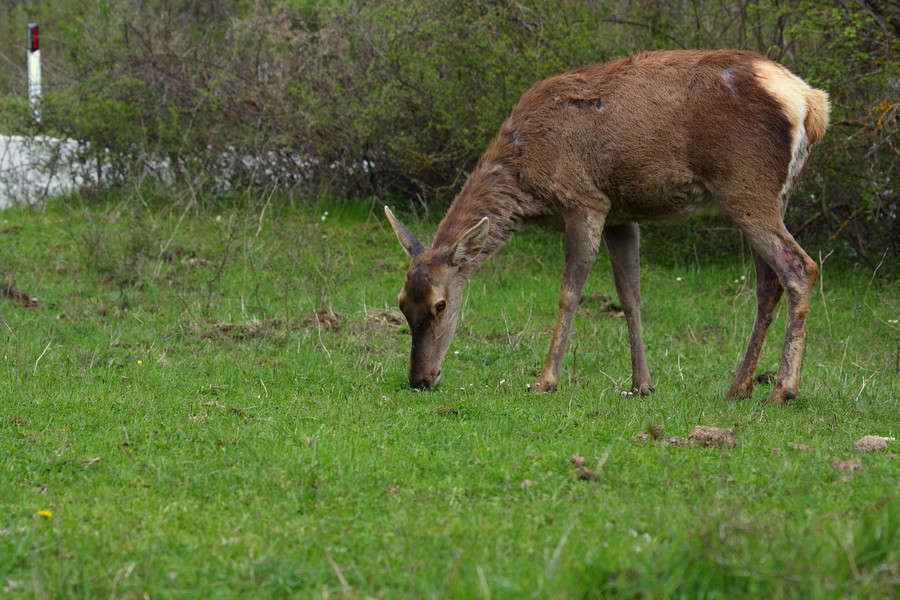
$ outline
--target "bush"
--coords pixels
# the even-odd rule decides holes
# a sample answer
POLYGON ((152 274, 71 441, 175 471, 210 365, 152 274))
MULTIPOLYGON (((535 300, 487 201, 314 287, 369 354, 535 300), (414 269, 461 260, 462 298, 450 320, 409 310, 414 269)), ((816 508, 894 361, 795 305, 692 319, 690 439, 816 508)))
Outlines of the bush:
MULTIPOLYGON (((821 246, 831 245, 872 266, 898 254, 896 174, 898 114, 898 36, 900 16, 885 3, 873 2, 696 2, 686 3, 573 0, 555 5, 534 0, 399 0, 344 2, 218 0, 199 4, 183 0, 85 4, 74 0, 44 0, 36 5, 65 15, 48 39, 47 97, 41 131, 90 142, 82 159, 109 166, 110 185, 150 176, 206 189, 269 188, 309 195, 323 190, 333 195, 396 194, 428 204, 451 199, 522 91, 537 80, 582 64, 612 59, 638 50, 681 47, 733 47, 756 50, 786 64, 811 83, 829 90, 834 103, 833 124, 794 195, 790 218, 793 231, 821 246)), ((0 92, 23 94, 22 80, 0 79, 0 92)), ((8 129, 23 129, 22 124, 0 105, 0 124, 8 129)), ((21 24, 30 17, 22 6, 5 9, 21 24)), ((7 30, 9 41, 24 37, 7 30)))

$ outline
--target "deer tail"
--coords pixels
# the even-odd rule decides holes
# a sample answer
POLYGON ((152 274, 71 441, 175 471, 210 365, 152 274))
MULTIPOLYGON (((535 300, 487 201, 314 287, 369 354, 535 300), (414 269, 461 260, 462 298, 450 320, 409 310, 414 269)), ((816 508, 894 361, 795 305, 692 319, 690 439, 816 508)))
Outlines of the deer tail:
POLYGON ((827 93, 821 90, 809 87, 804 92, 804 97, 807 108, 807 112, 804 125, 810 144, 816 143, 824 134, 829 124, 831 104, 827 93))

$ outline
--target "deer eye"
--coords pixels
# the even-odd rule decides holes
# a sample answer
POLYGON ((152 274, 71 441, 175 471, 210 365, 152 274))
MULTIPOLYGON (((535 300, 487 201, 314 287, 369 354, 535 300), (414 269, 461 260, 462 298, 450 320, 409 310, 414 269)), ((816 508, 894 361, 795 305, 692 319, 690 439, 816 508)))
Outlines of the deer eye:
POLYGON ((436 303, 434 307, 436 312, 439 313, 445 310, 447 304, 445 300, 441 300, 436 303))

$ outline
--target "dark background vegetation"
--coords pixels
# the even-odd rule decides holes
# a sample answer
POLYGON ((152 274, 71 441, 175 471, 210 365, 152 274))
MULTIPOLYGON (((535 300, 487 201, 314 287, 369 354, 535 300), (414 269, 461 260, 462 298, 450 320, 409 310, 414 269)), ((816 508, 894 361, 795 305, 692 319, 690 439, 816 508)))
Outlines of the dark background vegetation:
MULTIPOLYGON (((871 268, 896 268, 900 247, 897 228, 897 133, 900 126, 900 6, 896 0, 787 1, 783 0, 570 0, 562 2, 479 0, 380 0, 376 1, 246 0, 6 0, 0 9, 0 126, 3 133, 47 134, 81 140, 85 163, 106 164, 105 185, 201 192, 248 190, 299 198, 389 196, 406 198, 426 211, 448 203, 520 94, 536 80, 583 64, 614 59, 638 51, 663 48, 736 48, 754 50, 781 62, 812 84, 828 91, 833 102, 832 127, 815 152, 788 216, 789 225, 804 245, 871 268), (41 22, 45 97, 41 124, 31 122, 26 100, 25 25, 31 21, 41 22)), ((674 249, 716 248, 715 220, 700 228, 668 228, 667 239, 674 249)))

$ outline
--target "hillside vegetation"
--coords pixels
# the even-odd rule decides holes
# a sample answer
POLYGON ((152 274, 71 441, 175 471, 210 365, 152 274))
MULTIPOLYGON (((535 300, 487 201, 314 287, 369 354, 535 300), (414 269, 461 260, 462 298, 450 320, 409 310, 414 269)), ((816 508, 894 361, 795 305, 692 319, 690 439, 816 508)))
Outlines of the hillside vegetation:
POLYGON ((325 191, 336 197, 394 194, 426 208, 448 202, 522 91, 539 79, 577 66, 656 48, 736 48, 754 50, 781 62, 813 84, 829 91, 834 105, 833 124, 795 194, 788 225, 804 245, 871 268, 897 268, 898 250, 896 178, 898 171, 900 9, 896 3, 875 0, 724 2, 708 0, 669 1, 573 0, 561 3, 497 0, 387 0, 356 2, 293 0, 136 1, 16 0, 0 8, 0 131, 49 134, 85 141, 81 161, 106 166, 105 185, 123 186, 155 179, 196 192, 252 189, 311 199, 325 191), (30 20, 42 23, 46 96, 41 125, 32 124, 25 100, 25 26, 30 20))

